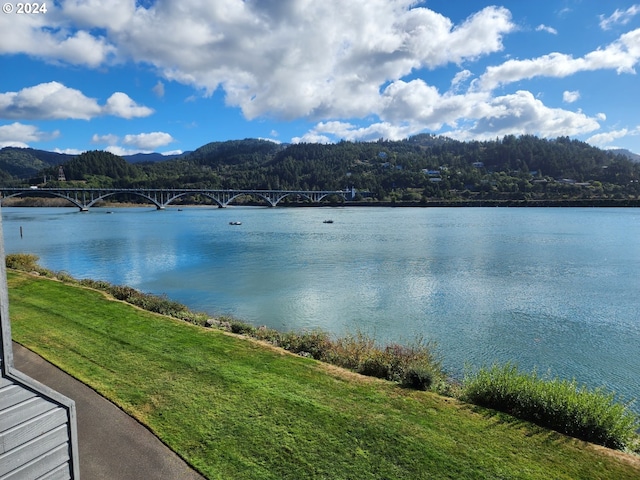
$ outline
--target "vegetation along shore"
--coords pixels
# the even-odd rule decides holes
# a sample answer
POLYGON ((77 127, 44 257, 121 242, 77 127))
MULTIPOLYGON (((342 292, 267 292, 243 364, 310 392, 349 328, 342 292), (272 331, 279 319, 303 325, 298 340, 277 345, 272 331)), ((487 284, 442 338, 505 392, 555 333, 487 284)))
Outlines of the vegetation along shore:
POLYGON ((7 256, 13 338, 86 383, 140 421, 208 478, 637 478, 640 474, 640 444, 636 431, 640 424, 637 415, 607 392, 587 389, 574 382, 520 372, 512 365, 489 367, 470 372, 461 382, 451 382, 441 368, 435 344, 418 340, 412 345, 379 345, 360 333, 336 340, 324 332, 278 332, 224 317, 216 318, 193 312, 171 300, 98 281, 73 279, 63 272, 52 272, 38 266, 34 255, 16 254, 7 256))

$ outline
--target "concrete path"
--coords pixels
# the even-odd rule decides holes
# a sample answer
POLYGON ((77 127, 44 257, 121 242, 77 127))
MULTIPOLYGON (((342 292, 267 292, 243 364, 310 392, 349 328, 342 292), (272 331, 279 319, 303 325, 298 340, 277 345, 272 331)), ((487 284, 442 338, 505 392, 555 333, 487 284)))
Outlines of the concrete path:
POLYGON ((188 465, 148 430, 113 404, 88 387, 27 349, 14 342, 13 349, 15 367, 25 374, 75 401, 77 413, 80 469, 81 480, 138 480, 142 479, 165 480, 203 480, 203 477, 191 469, 188 465))

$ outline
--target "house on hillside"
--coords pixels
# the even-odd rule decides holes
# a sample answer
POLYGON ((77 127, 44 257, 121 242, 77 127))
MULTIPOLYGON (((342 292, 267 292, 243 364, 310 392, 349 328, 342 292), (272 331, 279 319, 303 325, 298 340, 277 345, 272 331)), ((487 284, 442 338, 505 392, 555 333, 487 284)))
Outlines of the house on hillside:
POLYGON ((16 480, 47 479, 79 479, 79 464, 75 405, 73 401, 21 373, 14 368, 11 334, 8 312, 8 292, 2 229, 0 220, 0 397, 0 478, 16 480))

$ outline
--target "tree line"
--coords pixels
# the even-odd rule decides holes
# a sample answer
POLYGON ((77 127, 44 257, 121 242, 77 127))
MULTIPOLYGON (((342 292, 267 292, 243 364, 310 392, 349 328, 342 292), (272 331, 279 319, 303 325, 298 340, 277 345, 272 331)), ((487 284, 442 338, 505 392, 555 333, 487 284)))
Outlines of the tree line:
MULTIPOLYGON (((543 139, 530 135, 517 136, 509 135, 495 140, 462 142, 441 136, 422 134, 401 141, 353 142, 344 141, 334 144, 299 144, 285 145, 263 140, 250 139, 211 143, 180 157, 160 162, 130 163, 123 158, 104 151, 90 151, 74 157, 62 164, 66 183, 89 187, 138 188, 278 189, 324 190, 355 188, 363 199, 382 201, 417 201, 465 199, 506 199, 515 200, 558 199, 639 199, 640 165, 621 155, 596 148, 586 143, 566 137, 543 139)), ((58 166, 47 165, 28 182, 41 185, 46 177, 48 186, 61 186, 57 179, 58 166)))

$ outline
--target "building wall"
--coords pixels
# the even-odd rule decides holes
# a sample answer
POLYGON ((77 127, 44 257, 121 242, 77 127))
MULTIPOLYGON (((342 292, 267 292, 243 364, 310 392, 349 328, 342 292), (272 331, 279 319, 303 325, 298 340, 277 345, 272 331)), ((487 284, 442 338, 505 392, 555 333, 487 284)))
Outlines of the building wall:
POLYGON ((14 368, 10 325, 8 313, 8 294, 1 218, 0 220, 0 332, 2 340, 0 346, 0 480, 63 479, 79 480, 79 469, 77 441, 76 412, 74 402, 51 389, 23 374, 14 368))

